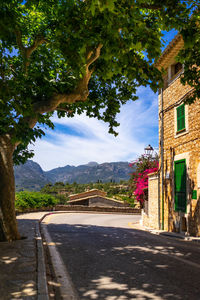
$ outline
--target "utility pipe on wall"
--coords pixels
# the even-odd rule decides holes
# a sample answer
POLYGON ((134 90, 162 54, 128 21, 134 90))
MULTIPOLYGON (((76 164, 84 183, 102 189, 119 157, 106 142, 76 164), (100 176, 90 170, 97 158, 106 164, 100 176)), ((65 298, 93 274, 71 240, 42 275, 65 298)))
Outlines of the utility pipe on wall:
POLYGON ((162 200, 161 209, 162 207, 161 216, 161 229, 164 230, 164 119, 163 102, 163 88, 161 88, 161 130, 160 141, 160 145, 161 153, 160 151, 161 159, 161 202, 162 200))

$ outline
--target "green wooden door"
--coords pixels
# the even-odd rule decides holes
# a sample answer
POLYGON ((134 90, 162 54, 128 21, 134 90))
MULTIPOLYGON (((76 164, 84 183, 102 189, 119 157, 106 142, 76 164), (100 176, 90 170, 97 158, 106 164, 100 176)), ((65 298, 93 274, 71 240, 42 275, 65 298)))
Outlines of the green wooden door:
POLYGON ((185 159, 174 162, 176 163, 175 164, 174 169, 175 189, 175 211, 179 211, 186 212, 186 163, 185 159))

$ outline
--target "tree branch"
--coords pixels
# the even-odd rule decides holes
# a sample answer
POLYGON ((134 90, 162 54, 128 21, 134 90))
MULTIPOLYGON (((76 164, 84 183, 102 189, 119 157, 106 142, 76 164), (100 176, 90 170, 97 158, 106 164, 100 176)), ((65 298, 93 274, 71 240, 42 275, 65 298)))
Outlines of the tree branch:
POLYGON ((57 107, 56 110, 59 111, 63 111, 68 113, 72 113, 72 110, 70 110, 67 108, 61 107, 57 107))
POLYGON ((97 48, 93 51, 88 52, 85 68, 85 72, 82 79, 81 78, 77 86, 73 92, 69 94, 66 93, 62 94, 54 94, 49 100, 45 101, 40 101, 34 104, 33 107, 33 114, 35 115, 30 118, 26 118, 26 122, 28 123, 30 128, 32 128, 36 125, 38 117, 38 114, 42 114, 46 113, 51 112, 58 109, 61 110, 63 108, 59 108, 59 105, 62 104, 66 103, 68 104, 72 104, 78 101, 86 101, 88 97, 89 93, 88 86, 89 81, 94 70, 94 68, 93 67, 90 71, 89 68, 93 62, 94 63, 100 56, 101 48, 104 46, 100 43, 97 48))
POLYGON ((49 101, 39 102, 35 105, 34 111, 37 113, 43 113, 52 111, 56 109, 60 104, 65 103, 70 104, 74 103, 78 101, 86 101, 87 98, 89 94, 88 85, 90 79, 93 71, 94 71, 94 67, 92 70, 89 70, 89 66, 99 58, 101 49, 103 45, 99 44, 95 51, 90 52, 87 58, 86 64, 85 67, 85 73, 83 77, 79 82, 76 88, 72 93, 68 94, 55 94, 49 101))
POLYGON ((0 53, 0 75, 2 79, 3 83, 5 79, 5 77, 3 65, 3 53, 2 55, 3 52, 1 48, 0 53))
POLYGON ((24 66, 25 74, 27 74, 28 70, 29 63, 29 59, 32 53, 42 44, 47 42, 47 40, 42 36, 36 36, 35 40, 34 40, 32 45, 28 47, 25 47, 22 42, 22 35, 20 30, 17 26, 15 29, 16 39, 17 44, 22 53, 24 60, 24 66))
POLYGON ((86 63, 87 67, 89 68, 89 67, 93 62, 97 60, 100 55, 101 48, 103 47, 103 44, 100 43, 96 49, 94 50, 96 51, 91 51, 87 54, 87 58, 86 63))
POLYGON ((16 40, 18 46, 20 50, 21 50, 23 55, 24 55, 25 50, 25 46, 24 48, 22 41, 22 36, 21 32, 17 26, 16 26, 15 30, 16 40))
POLYGON ((32 45, 24 49, 27 49, 25 50, 26 54, 26 58, 29 59, 31 55, 38 47, 39 46, 42 44, 47 42, 47 40, 42 36, 37 36, 32 45))
POLYGON ((147 8, 145 9, 158 10, 162 9, 162 7, 163 6, 154 4, 150 4, 142 3, 144 4, 140 4, 140 7, 144 9, 147 8))

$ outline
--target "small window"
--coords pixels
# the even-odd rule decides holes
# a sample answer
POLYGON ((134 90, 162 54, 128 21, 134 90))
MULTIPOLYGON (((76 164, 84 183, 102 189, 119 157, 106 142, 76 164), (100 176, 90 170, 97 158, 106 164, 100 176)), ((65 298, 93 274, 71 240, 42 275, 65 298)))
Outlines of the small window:
POLYGON ((171 66, 171 76, 172 78, 178 74, 182 69, 182 64, 178 62, 178 63, 175 64, 171 66))
POLYGON ((182 70, 182 64, 181 63, 177 63, 177 65, 176 63, 174 67, 175 71, 175 75, 176 74, 180 71, 182 70))
POLYGON ((177 114, 177 132, 181 131, 185 129, 185 105, 183 104, 179 106, 179 108, 178 106, 176 110, 177 114))

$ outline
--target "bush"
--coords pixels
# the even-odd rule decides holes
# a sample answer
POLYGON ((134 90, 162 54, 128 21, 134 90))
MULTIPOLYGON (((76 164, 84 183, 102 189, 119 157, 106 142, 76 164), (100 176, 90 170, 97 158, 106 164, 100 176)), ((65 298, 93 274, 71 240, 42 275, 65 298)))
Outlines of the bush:
POLYGON ((46 194, 43 194, 39 192, 35 192, 24 191, 16 193, 16 197, 15 206, 17 210, 22 210, 32 208, 51 207, 57 204, 58 200, 54 197, 50 195, 46 194))
POLYGON ((62 205, 67 204, 67 203, 69 199, 64 195, 61 195, 59 194, 55 196, 57 201, 57 204, 61 204, 62 205))
POLYGON ((121 198, 124 202, 129 204, 130 206, 131 207, 135 207, 135 200, 133 196, 132 197, 126 196, 122 196, 121 198))

